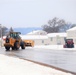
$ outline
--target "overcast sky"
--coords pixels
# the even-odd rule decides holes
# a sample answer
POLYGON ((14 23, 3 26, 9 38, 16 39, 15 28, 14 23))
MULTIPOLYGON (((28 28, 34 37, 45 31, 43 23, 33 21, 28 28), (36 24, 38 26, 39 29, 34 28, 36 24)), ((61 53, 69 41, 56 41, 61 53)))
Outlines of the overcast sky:
POLYGON ((57 17, 61 19, 63 19, 68 22, 75 23, 76 25, 76 0, 0 0, 0 24, 1 24, 9 28, 10 27, 15 27, 13 28, 20 27, 40 27, 45 24, 47 24, 48 20, 50 20, 55 17, 57 17))

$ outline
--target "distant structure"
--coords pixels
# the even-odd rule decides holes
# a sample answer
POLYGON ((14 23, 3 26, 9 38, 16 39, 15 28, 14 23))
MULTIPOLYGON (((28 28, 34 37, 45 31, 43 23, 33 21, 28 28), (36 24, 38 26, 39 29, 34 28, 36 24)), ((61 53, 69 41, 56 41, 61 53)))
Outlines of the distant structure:
POLYGON ((76 43, 76 26, 72 28, 67 30, 66 33, 67 31, 67 38, 69 39, 73 39, 75 45, 76 43))
POLYGON ((55 44, 59 45, 63 45, 65 42, 66 36, 67 38, 67 33, 51 33, 47 34, 47 35, 49 39, 49 44, 52 45, 57 45, 55 44))
POLYGON ((33 31, 27 34, 28 35, 47 35, 47 32, 42 30, 35 30, 37 31, 33 31))

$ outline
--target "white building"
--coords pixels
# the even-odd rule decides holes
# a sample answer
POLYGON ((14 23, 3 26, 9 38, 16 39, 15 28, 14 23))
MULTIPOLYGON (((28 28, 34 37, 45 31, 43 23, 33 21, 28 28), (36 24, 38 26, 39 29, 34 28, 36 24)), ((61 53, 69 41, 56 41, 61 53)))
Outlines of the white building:
POLYGON ((44 45, 48 44, 48 37, 45 35, 20 35, 23 40, 33 40, 35 45, 44 45))
POLYGON ((49 44, 53 45, 58 44, 62 44, 62 45, 66 42, 64 41, 66 38, 67 34, 65 33, 51 33, 47 34, 47 35, 49 39, 49 44))
POLYGON ((73 39, 73 40, 76 45, 76 27, 74 27, 68 30, 67 31, 67 38, 69 39, 73 39))
POLYGON ((35 45, 47 45, 48 43, 48 37, 46 36, 47 34, 47 32, 42 30, 35 30, 37 31, 33 31, 29 33, 26 35, 22 36, 22 39, 27 40, 33 40, 35 45))

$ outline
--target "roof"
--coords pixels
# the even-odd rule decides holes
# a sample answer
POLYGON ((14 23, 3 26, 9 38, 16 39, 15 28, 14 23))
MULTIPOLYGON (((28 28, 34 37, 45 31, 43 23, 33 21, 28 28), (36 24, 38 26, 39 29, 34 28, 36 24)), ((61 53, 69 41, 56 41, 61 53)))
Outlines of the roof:
POLYGON ((66 37, 67 35, 67 33, 50 33, 46 35, 49 37, 58 37, 56 36, 62 37, 66 37))
POLYGON ((67 30, 68 31, 72 31, 76 30, 76 27, 74 27, 67 30))
POLYGON ((40 30, 35 30, 37 31, 33 31, 27 34, 28 35, 46 35, 48 33, 46 31, 40 30))
POLYGON ((38 39, 48 39, 48 36, 42 35, 21 35, 19 36, 23 39, 28 39, 26 40, 31 39, 31 40, 38 39))

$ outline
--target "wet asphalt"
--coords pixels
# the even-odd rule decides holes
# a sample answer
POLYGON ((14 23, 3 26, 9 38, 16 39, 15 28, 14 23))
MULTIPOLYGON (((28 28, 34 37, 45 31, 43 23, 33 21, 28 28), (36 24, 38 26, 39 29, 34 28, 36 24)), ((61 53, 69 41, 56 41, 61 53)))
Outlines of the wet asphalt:
POLYGON ((31 60, 44 63, 47 64, 61 68, 69 71, 74 72, 76 73, 76 50, 58 50, 44 49, 40 49, 29 47, 25 47, 27 48, 23 50, 21 49, 13 51, 11 50, 12 51, 7 51, 6 53, 5 48, 1 47, 3 48, 0 48, 0 54, 9 55, 9 56, 18 57, 25 59, 31 60))

